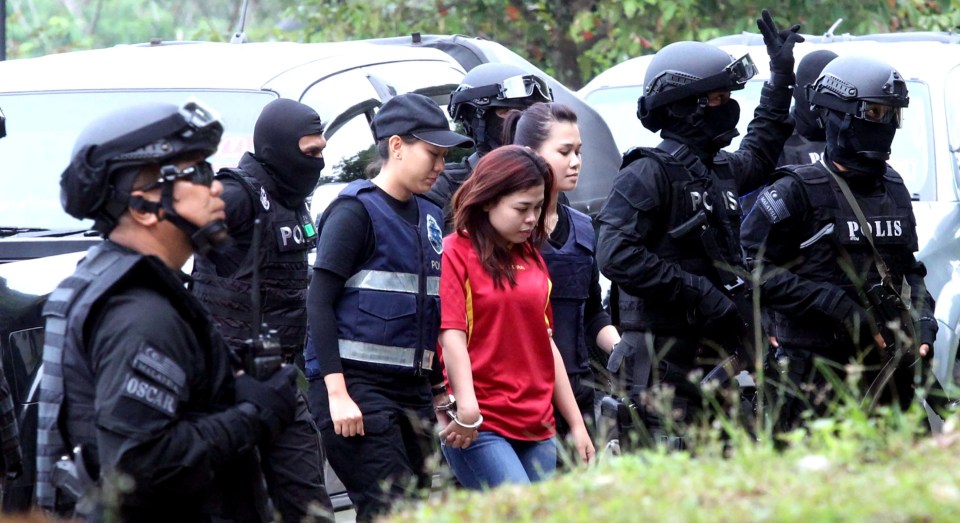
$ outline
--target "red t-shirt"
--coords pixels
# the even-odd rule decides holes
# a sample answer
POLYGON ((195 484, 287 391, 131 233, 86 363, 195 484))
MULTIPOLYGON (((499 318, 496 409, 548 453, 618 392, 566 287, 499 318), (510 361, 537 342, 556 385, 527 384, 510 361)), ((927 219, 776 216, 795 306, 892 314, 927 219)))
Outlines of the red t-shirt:
MULTIPOLYGON (((454 233, 444 239, 440 285, 441 309, 441 329, 461 330, 467 332, 467 349, 471 362, 475 392, 484 421, 480 430, 488 430, 509 438, 532 441, 544 440, 554 435, 555 427, 552 400, 555 382, 555 369, 549 334, 552 319, 549 298, 551 284, 545 266, 541 267, 532 259, 514 258, 517 285, 512 288, 506 280, 503 288, 496 288, 492 278, 484 269, 469 239, 454 233)), ((534 251, 534 255, 543 263, 539 253, 534 251)))

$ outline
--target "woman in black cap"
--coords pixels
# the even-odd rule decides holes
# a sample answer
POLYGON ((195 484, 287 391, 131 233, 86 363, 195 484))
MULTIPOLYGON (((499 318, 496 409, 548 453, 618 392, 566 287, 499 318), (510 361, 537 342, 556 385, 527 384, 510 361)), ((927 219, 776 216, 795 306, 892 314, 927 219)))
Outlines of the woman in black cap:
POLYGON ((419 196, 429 190, 444 167, 444 156, 450 147, 472 147, 472 140, 451 131, 445 113, 430 99, 417 93, 394 96, 379 110, 372 124, 382 168, 373 179, 350 182, 319 219, 317 255, 308 296, 309 326, 321 379, 315 379, 310 386, 311 404, 331 466, 343 482, 357 510, 357 521, 368 521, 390 509, 391 502, 405 493, 429 487, 430 475, 424 463, 432 448, 433 422, 431 382, 442 383, 442 377, 436 371, 432 380, 439 323, 439 282, 443 216, 440 208, 419 196))

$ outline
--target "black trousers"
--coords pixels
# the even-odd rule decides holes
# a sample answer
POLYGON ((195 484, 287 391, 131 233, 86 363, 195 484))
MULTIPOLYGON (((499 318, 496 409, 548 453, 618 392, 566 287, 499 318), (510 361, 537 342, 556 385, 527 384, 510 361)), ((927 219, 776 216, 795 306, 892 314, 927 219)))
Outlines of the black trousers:
MULTIPOLYGON (((356 509, 356 522, 369 522, 389 511, 395 501, 419 496, 431 486, 431 474, 426 460, 436 451, 436 438, 433 433, 435 418, 431 405, 427 404, 419 408, 404 407, 398 404, 391 408, 367 409, 365 405, 366 394, 362 387, 350 386, 350 394, 363 413, 364 436, 344 437, 336 434, 329 423, 320 423, 323 446, 332 469, 343 483, 356 509)), ((321 379, 311 382, 311 401, 328 401, 321 379)), ((328 409, 315 404, 315 411, 321 413, 328 409)))
POLYGON ((324 457, 319 432, 311 414, 305 394, 301 392, 298 396, 297 411, 295 421, 276 437, 260 449, 262 464, 269 494, 283 522, 299 523, 305 519, 309 521, 334 521, 332 504, 324 484, 324 457))

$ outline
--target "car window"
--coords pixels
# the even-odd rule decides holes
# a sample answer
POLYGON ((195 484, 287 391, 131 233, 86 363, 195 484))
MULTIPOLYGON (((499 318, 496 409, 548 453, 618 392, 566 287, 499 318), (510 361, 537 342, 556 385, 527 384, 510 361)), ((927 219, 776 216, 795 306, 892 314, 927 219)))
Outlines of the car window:
POLYGON ((642 93, 642 85, 600 89, 589 93, 585 100, 597 111, 607 124, 613 134, 618 149, 621 153, 633 147, 640 146, 655 146, 659 141, 658 135, 652 133, 643 127, 636 114, 637 110, 637 101, 642 93))
MULTIPOLYGON (((928 86, 922 82, 912 81, 907 83, 910 95, 910 106, 904 110, 902 128, 898 130, 892 148, 890 163, 903 177, 910 192, 923 200, 933 199, 935 188, 932 133, 932 111, 928 86)), ((588 94, 586 99, 608 123, 620 150, 625 151, 634 146, 655 146, 660 140, 659 136, 644 129, 636 115, 637 99, 642 92, 642 86, 625 86, 594 91, 588 94)), ((744 89, 732 92, 732 98, 738 101, 741 109, 738 127, 740 133, 726 150, 736 150, 759 102, 763 81, 754 80, 747 83, 744 89)))
POLYGON ((946 119, 949 141, 949 146, 953 154, 954 178, 959 186, 960 184, 960 171, 957 170, 960 165, 960 96, 956 96, 960 91, 960 65, 950 70, 947 75, 944 87, 944 92, 954 94, 945 96, 945 105, 946 119))
POLYGON ((244 151, 252 149, 252 133, 255 121, 262 107, 277 97, 273 93, 253 91, 239 92, 217 91, 170 91, 142 90, 138 91, 65 92, 0 95, 0 104, 7 117, 7 137, 0 141, 0 172, 3 176, 4 191, 0 192, 0 227, 31 227, 49 229, 69 229, 89 227, 90 223, 73 219, 62 210, 59 198, 59 176, 69 162, 74 143, 81 130, 93 119, 110 110, 148 101, 181 104, 189 98, 197 98, 220 114, 225 128, 224 136, 217 154, 210 160, 216 167, 236 165, 244 151))
POLYGON ((324 154, 327 166, 323 179, 339 182, 345 182, 365 177, 367 166, 375 159, 374 140, 369 124, 376 108, 367 102, 378 102, 395 95, 412 91, 429 90, 431 86, 456 85, 462 78, 464 73, 443 62, 425 61, 382 64, 347 71, 325 78, 310 88, 300 100, 316 110, 326 125, 336 121, 338 128, 332 133, 327 133, 327 147, 324 154), (356 112, 343 121, 343 113, 349 110, 356 112))

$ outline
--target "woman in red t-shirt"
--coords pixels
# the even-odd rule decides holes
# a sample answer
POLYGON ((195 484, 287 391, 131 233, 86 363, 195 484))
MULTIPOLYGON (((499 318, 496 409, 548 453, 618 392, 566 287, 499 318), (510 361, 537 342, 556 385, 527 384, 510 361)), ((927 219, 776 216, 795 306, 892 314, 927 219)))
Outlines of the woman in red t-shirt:
POLYGON ((493 487, 505 482, 527 483, 544 478, 554 472, 556 460, 554 405, 570 426, 580 459, 590 462, 595 452, 573 395, 559 352, 551 339, 550 280, 538 246, 546 237, 542 212, 545 195, 550 195, 554 179, 550 168, 540 156, 523 146, 504 146, 486 154, 477 165, 475 170, 453 199, 455 233, 445 238, 440 285, 441 307, 440 347, 449 383, 456 400, 456 417, 440 432, 444 454, 458 480, 467 488, 493 487))

